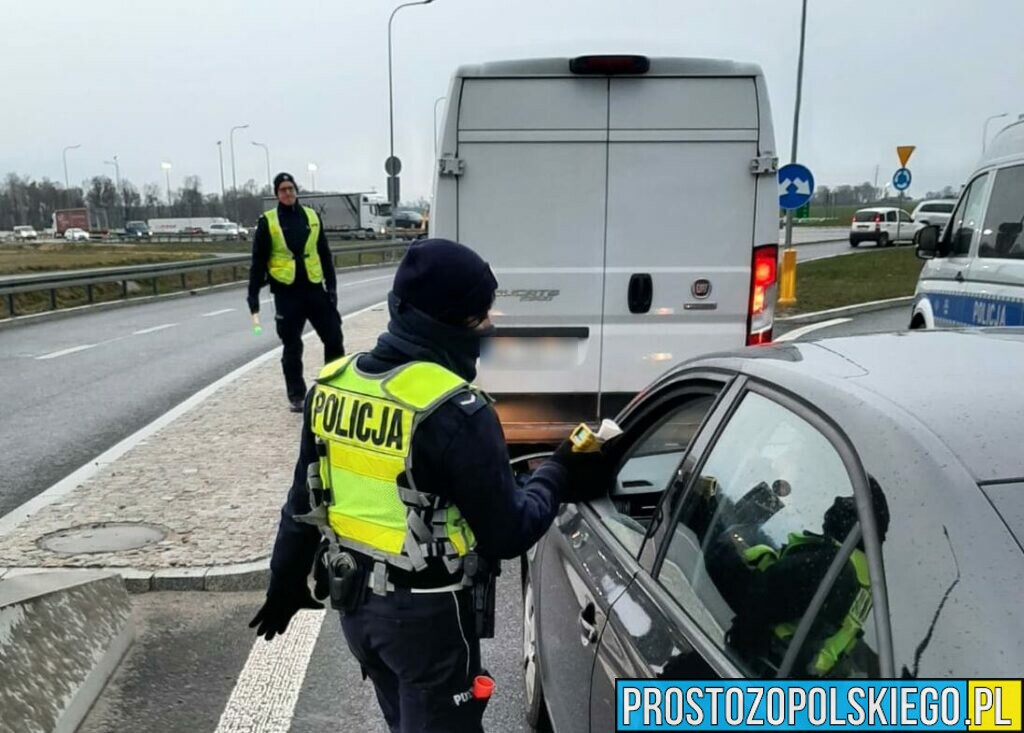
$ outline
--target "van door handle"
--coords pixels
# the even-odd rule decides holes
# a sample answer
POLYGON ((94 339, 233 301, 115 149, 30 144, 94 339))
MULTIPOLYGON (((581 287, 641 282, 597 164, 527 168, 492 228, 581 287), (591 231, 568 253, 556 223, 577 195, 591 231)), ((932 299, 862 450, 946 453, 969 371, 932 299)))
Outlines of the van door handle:
POLYGON ((599 637, 596 622, 596 608, 594 602, 589 601, 578 616, 578 620, 581 633, 581 642, 584 647, 597 642, 599 637))
POLYGON ((650 274, 640 273, 632 275, 629 282, 628 291, 628 303, 630 312, 636 314, 641 314, 649 312, 652 304, 653 296, 653 282, 650 274))

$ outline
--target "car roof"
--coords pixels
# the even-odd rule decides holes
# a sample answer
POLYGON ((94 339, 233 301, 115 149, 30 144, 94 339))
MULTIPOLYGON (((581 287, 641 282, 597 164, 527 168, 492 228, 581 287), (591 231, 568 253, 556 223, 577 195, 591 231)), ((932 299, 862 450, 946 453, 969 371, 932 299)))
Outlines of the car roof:
POLYGON ((879 212, 884 212, 901 210, 897 207, 867 207, 856 210, 859 212, 862 211, 879 212))
POLYGON ((796 342, 751 348, 730 354, 704 357, 676 368, 669 376, 696 365, 721 366, 772 382, 799 395, 813 381, 828 388, 835 401, 829 416, 842 425, 844 410, 872 409, 864 398, 864 391, 881 398, 885 413, 897 419, 910 414, 949 448, 977 482, 1024 478, 1024 457, 1020 428, 1024 405, 1019 364, 1024 363, 1024 328, 899 332, 796 342))
POLYGON ((927 199, 920 202, 918 204, 919 207, 924 205, 931 204, 940 203, 949 204, 953 204, 957 203, 957 199, 949 198, 945 199, 927 199))
MULTIPOLYGON (((763 75, 760 65, 719 59, 675 57, 650 57, 650 70, 643 77, 661 76, 757 77, 763 75)), ((576 77, 569 71, 569 57, 541 58, 497 61, 473 65, 464 65, 458 68, 456 76, 461 78, 476 77, 576 77)))

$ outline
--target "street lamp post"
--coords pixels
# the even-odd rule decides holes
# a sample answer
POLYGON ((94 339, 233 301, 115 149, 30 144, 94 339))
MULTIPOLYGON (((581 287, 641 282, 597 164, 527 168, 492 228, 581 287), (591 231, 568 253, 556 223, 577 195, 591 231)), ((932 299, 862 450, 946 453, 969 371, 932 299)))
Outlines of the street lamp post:
POLYGON ((252 145, 263 148, 265 154, 267 179, 268 183, 268 187, 272 191, 273 188, 272 183, 270 163, 269 149, 268 145, 260 142, 252 141, 252 145))
POLYGON ((118 157, 115 153, 110 161, 104 161, 105 164, 112 165, 115 169, 115 181, 116 191, 120 193, 122 197, 125 221, 127 218, 127 204, 121 187, 118 157))
POLYGON ((63 149, 62 154, 64 171, 65 181, 65 188, 66 190, 70 188, 69 181, 67 159, 67 151, 81 148, 81 144, 77 144, 75 145, 67 146, 63 149))
POLYGON ((168 162, 161 162, 161 169, 165 171, 168 206, 169 210, 172 205, 170 181, 169 176, 169 172, 172 168, 172 164, 168 162))
POLYGON ((440 103, 447 100, 447 96, 441 96, 436 99, 434 105, 434 116, 433 120, 434 124, 434 135, 433 139, 434 143, 434 163, 436 166, 438 157, 437 153, 438 143, 438 134, 437 117, 438 107, 440 103))
MULTIPOLYGON (((393 82, 392 26, 395 16, 401 9, 413 6, 430 4, 434 0, 419 0, 415 2, 403 3, 395 8, 390 15, 388 25, 388 72, 389 94, 389 132, 390 138, 389 153, 390 159, 394 159, 394 105, 393 82)), ((394 235, 394 217, 398 202, 397 184, 391 184, 388 188, 391 205, 389 221, 392 239, 394 235)))
POLYGON ((316 188, 315 179, 315 174, 318 169, 317 164, 311 162, 307 164, 307 169, 310 174, 311 178, 311 183, 310 192, 314 192, 316 188))
POLYGON ((225 215, 227 214, 226 203, 224 170, 224 168, 222 149, 222 141, 218 140, 216 143, 218 150, 219 165, 221 189, 221 202, 225 215))
POLYGON ((987 132, 989 123, 994 120, 1008 116, 1008 113, 1003 113, 999 114, 993 115, 986 119, 984 123, 983 128, 982 152, 984 153, 986 149, 987 145, 987 132))
POLYGON ((229 137, 232 177, 232 188, 235 205, 235 220, 239 219, 238 212, 238 205, 237 186, 236 173, 235 158, 233 140, 234 133, 238 130, 247 129, 250 125, 246 123, 247 124, 235 126, 230 129, 229 137))
MULTIPOLYGON (((802 82, 804 62, 805 36, 807 12, 807 0, 802 0, 802 8, 799 53, 793 128, 792 133, 791 162, 796 164, 797 160, 799 121, 802 95, 802 82)), ((787 210, 786 218, 785 243, 786 248, 792 248, 793 210, 787 210)))

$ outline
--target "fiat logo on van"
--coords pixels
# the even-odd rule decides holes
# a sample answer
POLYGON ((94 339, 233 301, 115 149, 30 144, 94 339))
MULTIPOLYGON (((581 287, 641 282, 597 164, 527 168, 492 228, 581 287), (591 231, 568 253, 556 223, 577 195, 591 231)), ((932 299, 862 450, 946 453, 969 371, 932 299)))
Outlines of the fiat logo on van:
POLYGON ((693 296, 698 299, 705 299, 712 293, 712 285, 710 281, 706 279, 698 279, 693 282, 691 290, 693 296))

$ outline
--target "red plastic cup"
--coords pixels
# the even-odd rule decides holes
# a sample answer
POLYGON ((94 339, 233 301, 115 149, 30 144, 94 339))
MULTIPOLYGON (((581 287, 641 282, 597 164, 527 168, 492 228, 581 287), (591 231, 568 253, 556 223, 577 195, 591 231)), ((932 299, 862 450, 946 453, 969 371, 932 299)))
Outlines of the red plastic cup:
POLYGON ((488 676, 479 675, 475 677, 472 688, 472 695, 474 699, 489 699, 493 692, 495 685, 495 681, 488 676))

